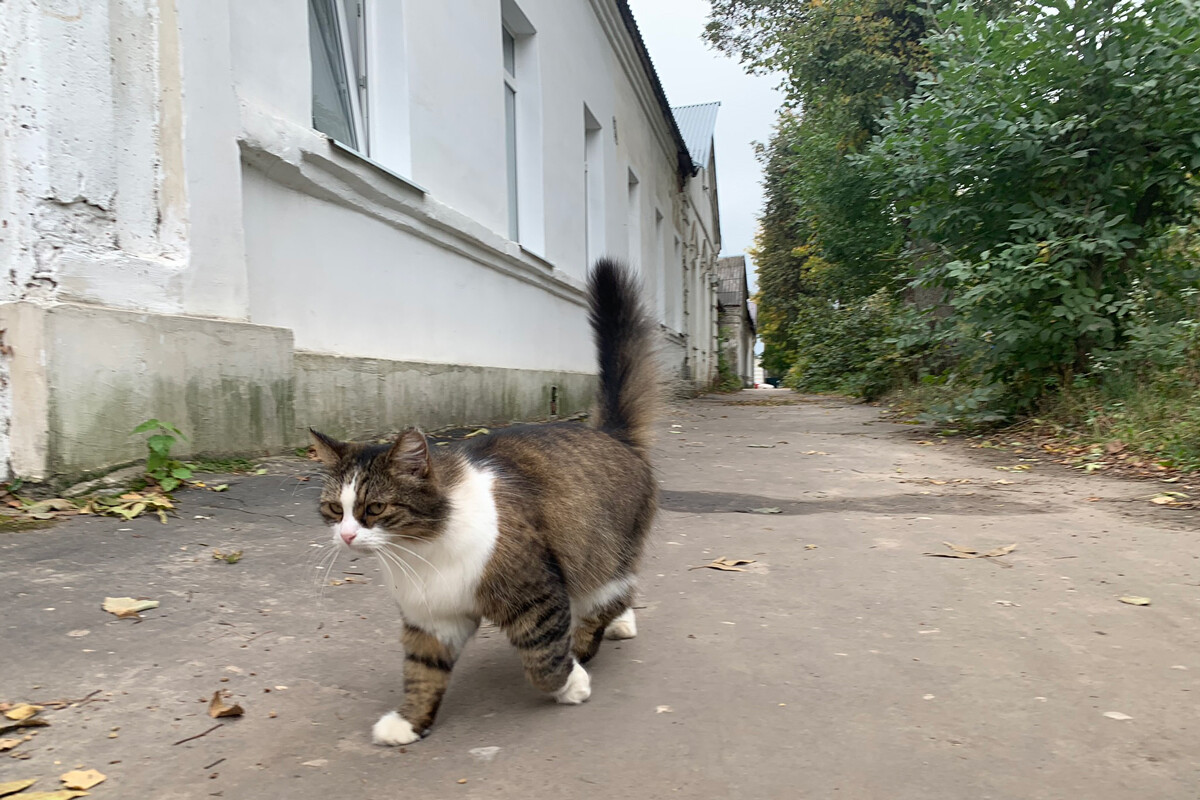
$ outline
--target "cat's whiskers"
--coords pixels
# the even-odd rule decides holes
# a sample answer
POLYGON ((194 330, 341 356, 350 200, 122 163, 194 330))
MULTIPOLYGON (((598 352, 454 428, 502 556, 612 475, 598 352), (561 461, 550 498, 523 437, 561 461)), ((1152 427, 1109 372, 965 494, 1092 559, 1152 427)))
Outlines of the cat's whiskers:
POLYGON ((389 560, 401 568, 406 577, 411 576, 419 586, 419 594, 431 618, 433 614, 426 595, 426 585, 414 568, 410 565, 397 553, 390 551, 385 548, 380 548, 375 551, 380 558, 381 562, 386 570, 391 573, 388 563, 389 560))
MULTIPOLYGON (((430 567, 437 575, 440 580, 444 580, 444 577, 438 567, 420 554, 393 541, 387 541, 384 546, 397 548, 419 559, 430 567)), ((414 537, 402 537, 399 538, 416 538, 414 537)))
POLYGON ((328 554, 328 563, 324 574, 321 580, 321 587, 320 598, 323 602, 326 589, 330 584, 329 577, 337 560, 338 552, 336 548, 331 548, 328 554))

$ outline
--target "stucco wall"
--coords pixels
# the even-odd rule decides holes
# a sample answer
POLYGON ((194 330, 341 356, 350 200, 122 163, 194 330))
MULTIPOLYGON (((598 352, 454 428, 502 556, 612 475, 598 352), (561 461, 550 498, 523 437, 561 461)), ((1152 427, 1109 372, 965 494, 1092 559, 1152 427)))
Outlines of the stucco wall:
POLYGON ((0 108, 11 122, 0 133, 0 322, 13 353, 0 348, 0 476, 76 476, 144 453, 128 430, 151 415, 170 420, 194 435, 198 452, 269 451, 296 443, 300 414, 369 431, 372 396, 378 423, 397 413, 428 424, 538 415, 547 386, 559 385, 563 410, 581 408, 594 365, 585 308, 584 106, 600 125, 603 252, 628 259, 643 275, 648 304, 670 330, 669 373, 688 361, 702 375, 711 359, 712 299, 706 276, 719 234, 703 181, 678 182, 674 140, 612 0, 520 0, 514 4, 537 32, 519 66, 522 96, 538 98, 520 140, 522 236, 508 239, 500 29, 510 0, 369 3, 383 46, 371 49, 377 165, 341 149, 313 130, 307 0, 100 0, 76 4, 30 0, 3 6, 0 35, 7 67, 0 71, 0 108))

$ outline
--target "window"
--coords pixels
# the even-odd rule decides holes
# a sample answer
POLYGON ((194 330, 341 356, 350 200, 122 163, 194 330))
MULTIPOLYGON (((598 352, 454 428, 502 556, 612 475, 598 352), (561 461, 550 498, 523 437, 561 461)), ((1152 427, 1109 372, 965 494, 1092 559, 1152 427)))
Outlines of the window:
POLYGON ((633 170, 629 168, 628 172, 627 197, 627 221, 628 253, 627 258, 632 269, 640 273, 644 273, 643 266, 640 196, 640 182, 633 170))
POLYGON ((655 209, 655 246, 653 267, 655 271, 655 305, 657 319, 661 322, 666 323, 666 272, 668 265, 669 256, 665 251, 665 232, 664 217, 660 209, 655 209))
POLYGON ((519 241, 523 248, 539 254, 544 250, 544 189, 542 123, 539 59, 536 44, 536 29, 514 0, 501 0, 501 68, 504 97, 504 137, 507 201, 507 231, 509 240, 519 241))
POLYGON ((366 113, 365 37, 362 0, 309 0, 309 25, 312 66, 313 124, 315 128, 341 143, 365 154, 369 152, 366 113))
POLYGON ((517 160, 517 94, 516 39, 507 27, 502 29, 503 45, 506 153, 508 201, 508 233, 510 240, 519 241, 519 202, 517 160))
POLYGON ((587 264, 591 265, 604 253, 605 245, 603 145, 602 130, 600 123, 585 104, 584 109, 584 161, 583 165, 585 242, 587 264))

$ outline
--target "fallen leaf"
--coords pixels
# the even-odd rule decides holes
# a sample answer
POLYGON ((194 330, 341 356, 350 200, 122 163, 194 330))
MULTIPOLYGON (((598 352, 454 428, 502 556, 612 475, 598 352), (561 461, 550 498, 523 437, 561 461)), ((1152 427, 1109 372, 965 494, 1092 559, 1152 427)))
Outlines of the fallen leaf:
POLYGON ((1007 607, 1021 607, 1017 603, 1007 600, 998 600, 994 601, 995 604, 1007 607))
POLYGON ((261 475, 267 474, 268 470, 265 468, 260 468, 253 471, 255 472, 252 474, 261 475))
POLYGON ((20 703, 5 711, 4 714, 7 718, 16 721, 21 721, 26 720, 34 716, 44 709, 44 706, 25 703, 20 703))
POLYGON ((689 567, 689 571, 698 569, 709 568, 724 571, 731 571, 746 572, 740 566, 755 563, 754 560, 740 559, 729 559, 724 557, 720 557, 707 564, 691 567, 689 567))
POLYGON ((3 738, 0 741, 0 752, 10 750, 18 746, 23 741, 19 739, 3 738))
POLYGON ((47 720, 36 717, 6 724, 0 724, 0 735, 19 729, 33 727, 46 727, 50 724, 47 720))
POLYGON ((1138 596, 1122 596, 1118 598, 1120 602, 1127 604, 1138 606, 1147 606, 1151 605, 1151 601, 1149 598, 1138 596))
POLYGON ((656 714, 667 713, 673 713, 673 708, 669 705, 657 705, 656 708, 656 714))
MULTIPOLYGON (((1001 547, 985 552, 980 552, 979 550, 961 546, 948 542, 942 542, 952 551, 935 553, 929 552, 922 554, 926 556, 967 559, 988 558, 995 558, 1009 554, 1017 548, 1016 543, 1001 547)), ((1012 566, 1003 562, 995 562, 1007 567, 1012 566)))
POLYGON ((775 445, 761 444, 748 444, 747 447, 752 448, 770 449, 775 447, 775 445))
POLYGON ((485 428, 480 428, 476 430, 463 436, 464 439, 467 439, 482 435, 486 435, 490 433, 489 429, 485 428))
POLYGON ((66 789, 83 790, 89 789, 105 780, 107 776, 93 768, 88 770, 76 770, 65 773, 59 777, 62 780, 66 789))
POLYGON ((244 711, 240 704, 227 705, 223 702, 220 690, 214 692, 210 701, 208 711, 209 716, 213 718, 240 716, 244 714, 244 711))
POLYGON ((120 618, 140 618, 139 612, 159 607, 159 601, 126 597, 106 597, 102 605, 103 610, 113 614, 120 618))
POLYGON ((1103 714, 1104 717, 1121 721, 1130 720, 1134 718, 1121 712, 1114 711, 1110 711, 1103 714))
POLYGON ((64 790, 55 791, 24 793, 20 795, 18 800, 70 800, 73 798, 88 796, 89 793, 84 791, 64 790))
POLYGON ((7 796, 21 791, 37 782, 38 778, 0 783, 0 797, 7 796))
POLYGON ((214 560, 219 560, 224 561, 229 564, 234 564, 241 560, 243 554, 242 550, 233 551, 226 553, 218 549, 213 549, 213 556, 214 560))
POLYGON ((80 509, 76 505, 68 500, 60 498, 53 498, 35 502, 25 509, 28 514, 35 516, 49 514, 52 518, 55 514, 62 513, 76 513, 80 509))
POLYGON ((814 550, 818 548, 819 546, 815 544, 806 544, 805 547, 806 550, 814 550))
POLYGON ((315 759, 301 763, 302 766, 317 767, 324 767, 329 763, 328 759, 318 758, 320 759, 315 759))
POLYGON ((778 514, 782 513, 782 509, 778 507, 761 507, 759 508, 754 508, 750 509, 750 513, 767 514, 778 514))

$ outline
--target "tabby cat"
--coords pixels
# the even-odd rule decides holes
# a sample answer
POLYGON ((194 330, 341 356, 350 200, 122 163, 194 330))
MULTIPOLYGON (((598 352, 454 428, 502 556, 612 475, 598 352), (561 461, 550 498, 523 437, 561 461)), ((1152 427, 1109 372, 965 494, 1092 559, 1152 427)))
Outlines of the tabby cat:
POLYGON ((619 264, 601 259, 588 276, 590 319, 599 359, 599 389, 593 427, 571 422, 510 428, 445 447, 431 448, 422 432, 411 428, 390 444, 370 445, 340 442, 313 431, 316 453, 328 470, 319 512, 332 527, 334 542, 352 551, 377 554, 404 621, 404 702, 375 723, 372 737, 378 745, 405 745, 429 733, 456 660, 484 616, 496 623, 519 651, 528 681, 560 703, 579 704, 590 697, 590 678, 582 665, 595 655, 603 638, 631 638, 637 634, 632 607, 636 568, 657 507, 657 490, 649 460, 650 426, 658 391, 653 345, 654 327, 642 308, 635 279, 619 264))

